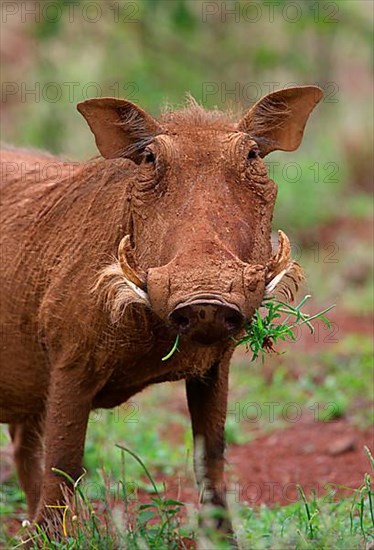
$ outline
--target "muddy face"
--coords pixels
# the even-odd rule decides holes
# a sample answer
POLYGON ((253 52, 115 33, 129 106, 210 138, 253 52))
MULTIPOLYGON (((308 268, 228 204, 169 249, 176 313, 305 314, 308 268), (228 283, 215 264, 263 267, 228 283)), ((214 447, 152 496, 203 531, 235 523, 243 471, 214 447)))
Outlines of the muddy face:
POLYGON ((137 107, 123 100, 90 100, 79 107, 95 134, 97 144, 102 154, 108 158, 127 156, 137 164, 135 176, 130 183, 131 231, 127 242, 129 257, 124 253, 121 265, 125 277, 147 294, 148 304, 158 316, 195 341, 205 344, 210 344, 236 334, 253 314, 263 299, 271 255, 271 224, 276 195, 276 185, 268 177, 263 157, 274 149, 293 150, 300 144, 307 117, 322 95, 316 87, 301 87, 273 93, 261 100, 236 125, 223 114, 206 112, 193 102, 184 110, 167 114, 158 122, 137 107))
POLYGON ((157 137, 144 153, 144 159, 139 167, 139 179, 134 187, 133 200, 134 237, 140 265, 147 271, 147 290, 152 307, 159 316, 173 324, 179 331, 205 342, 226 337, 241 329, 244 319, 251 316, 263 298, 265 283, 265 265, 271 254, 270 237, 272 216, 276 194, 275 184, 269 180, 256 143, 243 133, 202 130, 191 135, 174 136, 164 135, 157 137))

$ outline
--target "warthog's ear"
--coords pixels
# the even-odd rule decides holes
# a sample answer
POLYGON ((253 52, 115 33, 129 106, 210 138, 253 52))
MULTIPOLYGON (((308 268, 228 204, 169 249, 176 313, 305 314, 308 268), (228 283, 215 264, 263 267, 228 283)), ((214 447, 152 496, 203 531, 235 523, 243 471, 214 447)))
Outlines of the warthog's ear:
POLYGON ((84 101, 77 105, 78 110, 86 120, 95 137, 97 147, 103 157, 108 158, 117 158, 121 157, 130 158, 136 162, 140 162, 141 154, 147 145, 155 135, 162 133, 162 129, 157 121, 136 105, 126 100, 113 98, 97 98, 84 101))
POLYGON ((261 99, 246 113, 238 124, 238 130, 249 134, 257 141, 262 157, 275 150, 293 151, 300 145, 307 120, 311 112, 323 96, 322 90, 316 86, 300 86, 277 91, 269 94, 261 99))

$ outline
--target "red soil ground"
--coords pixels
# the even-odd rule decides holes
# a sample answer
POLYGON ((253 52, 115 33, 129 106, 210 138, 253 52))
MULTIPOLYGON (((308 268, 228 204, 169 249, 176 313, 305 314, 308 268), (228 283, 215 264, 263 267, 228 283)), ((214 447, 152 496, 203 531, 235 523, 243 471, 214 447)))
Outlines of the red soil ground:
MULTIPOLYGON (((277 503, 287 505, 300 499, 297 489, 299 483, 309 497, 314 490, 318 496, 331 494, 331 490, 338 496, 347 496, 362 485, 364 474, 371 471, 369 460, 364 450, 365 445, 373 450, 374 438, 374 430, 359 431, 343 419, 325 423, 310 420, 300 421, 286 429, 280 430, 268 436, 259 437, 249 444, 229 445, 226 464, 229 494, 232 501, 247 502, 253 507, 264 503, 271 506, 277 503)), ((186 502, 197 503, 199 497, 191 477, 167 478, 159 476, 157 480, 165 482, 166 496, 186 502)), ((150 496, 140 493, 139 497, 146 500, 150 496)))

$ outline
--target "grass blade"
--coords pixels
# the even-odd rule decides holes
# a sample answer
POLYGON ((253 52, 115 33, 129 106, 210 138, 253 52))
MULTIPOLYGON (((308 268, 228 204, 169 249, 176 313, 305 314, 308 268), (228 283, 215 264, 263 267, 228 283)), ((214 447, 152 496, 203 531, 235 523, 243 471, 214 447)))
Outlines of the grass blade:
POLYGON ((144 472, 149 480, 150 481, 155 493, 160 499, 161 497, 152 476, 144 463, 139 456, 130 449, 126 447, 119 444, 116 444, 117 447, 123 451, 124 451, 131 455, 141 466, 144 472))
POLYGON ((167 355, 162 358, 162 361, 166 361, 171 358, 173 354, 177 351, 179 351, 178 346, 180 337, 179 333, 176 337, 174 344, 172 348, 168 353, 167 355))

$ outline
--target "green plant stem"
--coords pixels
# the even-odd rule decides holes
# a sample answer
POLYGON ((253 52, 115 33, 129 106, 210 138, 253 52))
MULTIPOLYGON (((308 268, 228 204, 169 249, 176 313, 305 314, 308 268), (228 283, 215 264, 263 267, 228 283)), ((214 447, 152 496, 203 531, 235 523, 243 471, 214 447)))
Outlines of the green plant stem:
POLYGON ((180 337, 179 333, 176 337, 174 344, 172 348, 168 353, 167 355, 162 358, 162 361, 166 361, 171 358, 173 354, 177 351, 179 351, 178 346, 180 337))
POLYGON ((123 451, 126 452, 132 456, 141 466, 152 485, 155 493, 157 494, 158 498, 161 498, 159 492, 155 483, 149 471, 144 463, 138 455, 136 454, 130 449, 126 447, 119 444, 116 444, 117 447, 123 451))

